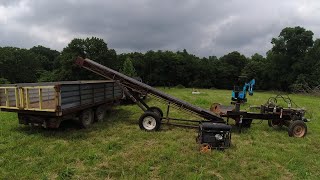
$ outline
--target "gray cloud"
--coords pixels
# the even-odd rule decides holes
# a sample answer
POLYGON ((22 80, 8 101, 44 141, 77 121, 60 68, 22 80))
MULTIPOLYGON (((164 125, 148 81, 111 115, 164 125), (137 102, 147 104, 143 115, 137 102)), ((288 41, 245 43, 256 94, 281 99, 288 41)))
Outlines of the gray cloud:
POLYGON ((215 55, 220 56, 232 51, 236 50, 249 56, 257 52, 263 54, 271 48, 271 38, 277 36, 283 27, 300 25, 313 31, 316 38, 320 32, 320 24, 317 20, 320 16, 320 2, 315 0, 306 2, 297 0, 289 0, 279 1, 271 0, 266 2, 261 0, 253 1, 246 0, 242 1, 229 0, 225 1, 211 0, 164 0, 160 1, 146 0, 127 1, 123 0, 114 1, 94 0, 57 0, 53 1, 45 0, 1 0, 0 5, 0 46, 15 46, 28 48, 40 44, 56 49, 61 50, 75 37, 81 38, 95 36, 102 38, 107 42, 110 48, 116 49, 119 53, 123 52, 138 51, 144 52, 148 50, 180 50, 185 49, 199 56, 215 55))

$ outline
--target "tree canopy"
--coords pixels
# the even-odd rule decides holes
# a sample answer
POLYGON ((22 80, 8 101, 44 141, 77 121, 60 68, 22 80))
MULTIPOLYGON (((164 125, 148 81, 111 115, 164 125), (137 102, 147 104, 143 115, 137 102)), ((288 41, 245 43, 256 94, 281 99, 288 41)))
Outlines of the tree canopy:
POLYGON ((282 30, 279 35, 271 40, 272 47, 267 53, 265 57, 259 54, 254 54, 250 57, 246 57, 237 51, 231 52, 219 58, 213 55, 208 57, 198 57, 185 50, 173 52, 174 51, 149 51, 144 53, 136 52, 117 54, 115 50, 109 48, 107 43, 102 39, 94 37, 82 39, 78 38, 73 39, 61 52, 42 46, 35 46, 29 49, 24 49, 13 47, 0 47, 0 83, 9 83, 49 81, 100 79, 101 77, 87 71, 82 70, 74 64, 74 59, 78 56, 91 59, 99 63, 126 74, 130 76, 138 76, 142 78, 144 82, 154 86, 175 86, 180 84, 186 87, 220 88, 227 89, 231 89, 238 76, 247 76, 248 79, 255 78, 257 89, 290 91, 296 87, 307 87, 312 88, 320 85, 320 39, 314 39, 312 31, 304 29, 303 27, 298 26, 296 27, 287 27, 282 30))
POLYGON ((130 77, 135 77, 137 75, 136 72, 136 71, 132 63, 130 58, 128 56, 124 62, 123 67, 120 72, 121 72, 126 75, 130 77))

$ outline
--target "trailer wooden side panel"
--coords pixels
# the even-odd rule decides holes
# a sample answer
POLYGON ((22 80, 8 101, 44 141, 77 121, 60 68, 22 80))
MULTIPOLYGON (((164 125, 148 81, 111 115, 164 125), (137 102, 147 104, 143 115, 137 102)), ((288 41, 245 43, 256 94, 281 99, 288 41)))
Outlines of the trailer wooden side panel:
POLYGON ((78 111, 92 106, 97 106, 104 103, 111 103, 122 98, 123 96, 122 89, 113 82, 115 81, 107 81, 71 81, 59 82, 37 83, 26 83, 20 84, 0 85, 0 109, 3 111, 10 111, 22 113, 31 113, 36 114, 39 112, 43 113, 48 112, 56 116, 62 116, 66 114, 78 111))

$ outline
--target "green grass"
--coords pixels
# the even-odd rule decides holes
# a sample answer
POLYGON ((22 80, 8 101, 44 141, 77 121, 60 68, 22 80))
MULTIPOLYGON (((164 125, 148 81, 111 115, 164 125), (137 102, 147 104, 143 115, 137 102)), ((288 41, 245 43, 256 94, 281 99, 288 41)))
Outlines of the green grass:
MULTIPOLYGON (((233 144, 231 148, 222 152, 218 150, 203 154, 199 152, 195 139, 197 133, 195 129, 187 129, 169 126, 162 126, 162 131, 149 133, 140 130, 138 126, 137 121, 142 112, 136 105, 118 106, 109 113, 105 122, 94 124, 90 129, 81 129, 70 127, 57 130, 49 130, 18 125, 17 114, 0 112, 0 179, 147 179, 292 179, 320 179, 320 157, 319 153, 320 145, 320 125, 318 121, 320 114, 320 98, 311 96, 291 95, 290 97, 298 104, 309 110, 309 119, 312 115, 312 121, 308 123, 308 135, 304 138, 289 138, 285 128, 281 130, 275 130, 268 127, 267 122, 254 121, 251 129, 246 130, 241 134, 234 132, 232 139, 233 144)), ((163 91, 201 107, 208 109, 213 102, 219 102, 226 105, 230 103, 230 97, 231 91, 219 90, 209 90, 199 89, 204 94, 196 95, 191 95, 191 89, 167 89, 159 88, 163 91)), ((259 105, 264 103, 274 92, 258 92, 248 99, 249 105, 259 105)), ((152 99, 149 104, 159 106, 164 110, 166 106, 152 99)), ((173 111, 171 116, 178 117, 188 117, 184 113, 173 111)))

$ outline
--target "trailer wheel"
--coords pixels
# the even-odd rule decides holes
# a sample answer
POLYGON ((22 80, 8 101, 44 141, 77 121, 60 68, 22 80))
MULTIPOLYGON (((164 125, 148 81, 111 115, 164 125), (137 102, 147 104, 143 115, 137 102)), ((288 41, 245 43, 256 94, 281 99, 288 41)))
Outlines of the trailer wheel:
POLYGON ((106 115, 106 105, 100 105, 100 107, 99 105, 95 111, 95 118, 97 122, 103 122, 106 115))
POLYGON ((268 120, 268 126, 276 129, 277 128, 281 128, 283 125, 280 120, 272 119, 273 120, 268 120))
POLYGON ((153 112, 150 112, 146 111, 146 112, 142 114, 139 120, 139 125, 140 129, 147 131, 158 131, 160 128, 161 123, 159 115, 153 112))
POLYGON ((148 111, 156 113, 158 116, 162 118, 163 117, 163 113, 161 109, 157 107, 150 107, 148 110, 148 111))
POLYGON ((94 118, 93 111, 90 109, 86 109, 88 110, 83 110, 81 113, 79 118, 81 126, 84 128, 88 128, 93 122, 94 118))
POLYGON ((24 115, 20 113, 18 113, 18 117, 19 123, 20 124, 28 125, 28 118, 24 115))
POLYGON ((301 120, 296 120, 291 122, 288 128, 288 133, 290 137, 304 137, 307 133, 307 127, 305 123, 301 120))

